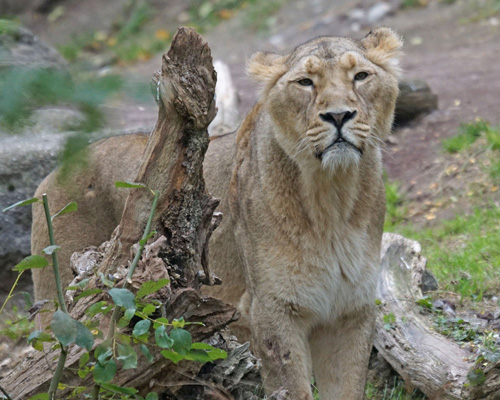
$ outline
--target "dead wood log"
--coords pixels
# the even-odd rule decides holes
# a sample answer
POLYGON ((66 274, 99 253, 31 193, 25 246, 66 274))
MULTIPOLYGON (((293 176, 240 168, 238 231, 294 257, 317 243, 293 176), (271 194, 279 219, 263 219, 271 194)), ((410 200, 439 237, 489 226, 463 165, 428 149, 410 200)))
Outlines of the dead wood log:
POLYGON ((421 311, 415 301, 423 297, 420 287, 425 270, 426 259, 421 256, 421 248, 419 244, 399 235, 386 233, 383 238, 381 257, 382 274, 379 283, 377 296, 381 303, 378 307, 377 314, 374 344, 377 349, 405 381, 408 389, 417 388, 431 399, 500 399, 500 367, 493 365, 486 372, 486 382, 479 387, 471 387, 466 376, 475 363, 469 360, 471 354, 457 343, 429 329, 432 323, 421 311), (392 317, 384 321, 384 315, 392 317))
MULTIPOLYGON (((159 112, 156 127, 149 140, 136 180, 161 193, 154 224, 160 238, 151 246, 155 251, 146 252, 138 273, 150 274, 171 279, 170 286, 161 300, 167 305, 166 317, 170 320, 183 316, 188 321, 204 322, 204 326, 192 324, 189 329, 195 341, 200 341, 208 338, 237 318, 235 309, 215 298, 208 298, 200 296, 198 272, 203 269, 206 283, 211 281, 206 256, 208 240, 219 219, 212 217, 218 202, 206 193, 202 172, 202 162, 209 142, 207 128, 215 115, 214 91, 216 78, 209 47, 193 29, 181 28, 174 38, 170 50, 163 58, 161 75, 155 75, 154 81, 159 93, 159 112)), ((105 249, 99 272, 124 276, 134 245, 140 238, 151 207, 151 195, 146 190, 132 189, 128 197, 121 221, 105 249)), ((141 360, 137 369, 117 371, 114 384, 133 387, 145 392, 159 390, 170 382, 185 380, 185 376, 194 376, 199 372, 200 364, 182 361, 177 367, 157 354, 151 365, 141 360)), ((2 380, 1 384, 13 398, 21 400, 47 390, 59 351, 49 351, 45 354, 37 353, 27 358, 18 367, 2 380)), ((76 372, 83 350, 71 345, 62 382, 70 386, 92 386, 91 377, 80 379, 76 372)), ((89 304, 107 298, 104 292, 89 298, 84 298, 71 305, 70 312, 73 318, 82 319, 89 304)), ((90 281, 90 287, 102 286, 96 277, 90 281)), ((59 391, 58 397, 65 398, 70 389, 59 391)))

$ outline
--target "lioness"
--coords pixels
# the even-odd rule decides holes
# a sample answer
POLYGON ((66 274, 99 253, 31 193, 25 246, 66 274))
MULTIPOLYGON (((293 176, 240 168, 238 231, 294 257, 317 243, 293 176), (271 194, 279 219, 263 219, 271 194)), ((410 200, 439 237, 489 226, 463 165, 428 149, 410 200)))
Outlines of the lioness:
MULTIPOLYGON (((242 315, 239 332, 250 328, 254 352, 262 359, 263 380, 268 393, 284 387, 289 399, 312 400, 311 379, 313 372, 321 400, 362 399, 374 319, 375 290, 379 272, 379 255, 385 208, 385 192, 382 180, 381 143, 390 131, 398 88, 398 59, 401 40, 388 27, 371 31, 362 41, 336 37, 319 37, 297 47, 288 55, 257 52, 248 63, 248 73, 261 83, 260 99, 235 133, 212 140, 207 153, 204 168, 207 185, 212 194, 222 199, 220 209, 224 215, 223 222, 213 235, 210 246, 210 264, 223 281, 222 286, 206 290, 240 307, 242 315)), ((100 141, 90 146, 89 169, 74 173, 73 180, 77 188, 69 193, 57 183, 57 171, 47 176, 36 193, 48 192, 54 210, 72 200, 78 201, 80 211, 55 220, 56 242, 62 246, 63 281, 66 285, 73 276, 67 265, 70 253, 88 245, 97 245, 108 239, 119 221, 124 204, 124 193, 113 189, 113 181, 134 179, 147 140, 147 136, 129 135, 100 141)), ((46 245, 46 232, 41 207, 34 207, 32 254, 39 254, 46 245)), ((48 271, 34 270, 35 295, 37 299, 54 297, 54 285, 48 271)))

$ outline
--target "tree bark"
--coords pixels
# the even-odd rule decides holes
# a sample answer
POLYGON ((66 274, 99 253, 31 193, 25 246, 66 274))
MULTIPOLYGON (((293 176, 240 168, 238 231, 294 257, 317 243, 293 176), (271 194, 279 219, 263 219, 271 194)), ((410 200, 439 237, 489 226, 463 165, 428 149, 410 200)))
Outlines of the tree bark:
MULTIPOLYGON (((216 114, 214 95, 216 78, 209 47, 193 29, 181 28, 174 38, 169 52, 163 57, 161 74, 155 74, 153 81, 158 90, 159 110, 157 124, 148 142, 140 169, 135 180, 161 193, 153 226, 158 230, 155 240, 145 251, 131 286, 138 286, 153 275, 155 279, 165 277, 170 279, 170 285, 161 292, 163 296, 160 300, 166 304, 166 317, 170 320, 183 316, 185 320, 205 324, 188 326, 195 342, 207 339, 237 318, 236 310, 218 299, 203 297, 199 293, 200 279, 205 283, 213 283, 206 256, 208 240, 220 217, 212 217, 218 202, 206 192, 202 172, 202 163, 209 142, 207 127, 216 114)), ((124 280, 134 246, 140 239, 151 208, 152 196, 148 190, 131 188, 120 223, 105 248, 103 260, 97 270, 107 276, 112 273, 124 280)), ((137 369, 127 370, 119 369, 113 381, 117 385, 135 387, 143 392, 158 391, 173 382, 182 381, 198 374, 201 364, 186 361, 176 365, 156 354, 154 362, 148 365, 142 357, 137 369)), ((21 400, 47 390, 59 350, 50 350, 45 354, 37 353, 29 357, 1 381, 1 385, 13 398, 21 400)), ((70 386, 92 386, 91 373, 83 380, 77 376, 78 362, 84 351, 71 345, 62 382, 70 386)), ((104 292, 94 296, 81 299, 71 306, 70 312, 73 318, 80 320, 89 304, 109 298, 104 292)), ((98 278, 92 278, 89 287, 103 287, 98 278)), ((58 391, 58 398, 66 398, 70 389, 58 391)))
POLYGON ((417 388, 431 399, 500 399, 500 377, 498 364, 490 367, 486 372, 486 383, 476 388, 469 384, 467 374, 475 365, 469 359, 471 354, 461 347, 457 342, 431 330, 432 323, 415 302, 423 297, 420 287, 425 270, 426 259, 421 256, 421 247, 417 242, 406 239, 399 235, 385 233, 383 239, 381 261, 382 274, 379 284, 377 297, 381 302, 377 310, 377 314, 374 345, 381 354, 400 375, 404 379, 408 389, 417 388))

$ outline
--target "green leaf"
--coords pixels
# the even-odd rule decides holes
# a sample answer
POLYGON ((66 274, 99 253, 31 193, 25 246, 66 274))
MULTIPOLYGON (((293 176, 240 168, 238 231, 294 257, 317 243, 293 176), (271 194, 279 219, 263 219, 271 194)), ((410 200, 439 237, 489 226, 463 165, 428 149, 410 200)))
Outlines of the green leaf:
POLYGON ((116 363, 111 359, 104 365, 98 362, 95 366, 93 374, 94 374, 94 378, 95 382, 100 384, 107 383, 111 381, 115 375, 117 368, 116 363))
POLYGON ((31 204, 36 202, 40 202, 40 201, 37 197, 29 199, 20 201, 13 204, 3 209, 2 211, 5 212, 10 209, 20 206, 30 205, 31 204))
POLYGON ((118 181, 116 182, 115 183, 115 187, 118 188, 146 188, 146 186, 144 184, 140 183, 125 181, 118 181))
POLYGON ((108 287, 113 288, 115 284, 115 282, 111 280, 106 277, 105 276, 102 272, 99 272, 99 277, 101 281, 104 285, 108 287))
POLYGON ((185 324, 184 318, 182 317, 179 319, 174 319, 172 322, 173 329, 174 328, 184 328, 185 324))
POLYGON ((48 261, 42 256, 36 255, 32 255, 25 258, 13 268, 14 271, 21 272, 27 269, 42 268, 48 265, 48 261))
POLYGON ((83 369, 79 369, 78 371, 78 375, 81 379, 85 379, 86 377, 90 372, 91 371, 90 368, 87 368, 83 369))
POLYGON ((163 350, 162 352, 161 350, 161 355, 165 358, 171 361, 175 364, 176 364, 180 361, 185 359, 187 358, 183 355, 177 353, 170 350, 163 350))
POLYGON ((94 338, 90 330, 79 321, 73 320, 76 327, 76 338, 74 342, 76 345, 89 351, 93 348, 94 338))
POLYGON ((56 251, 61 248, 61 246, 55 245, 50 245, 42 250, 44 254, 51 255, 56 251))
POLYGON ((155 308, 154 304, 149 303, 143 308, 142 312, 145 316, 149 316, 155 312, 156 310, 156 306, 155 308))
POLYGON ((67 287, 66 290, 75 290, 82 289, 86 286, 89 281, 89 278, 86 278, 79 282, 74 285, 67 287))
POLYGON ((94 351, 94 356, 100 364, 106 364, 108 361, 108 357, 112 356, 113 352, 111 345, 111 339, 107 339, 99 344, 94 351))
POLYGON ((432 298, 428 296, 425 296, 415 301, 420 306, 426 309, 432 310, 433 306, 432 302, 432 298))
POLYGON ((122 363, 122 367, 124 370, 129 369, 137 368, 137 354, 135 350, 129 345, 125 345, 118 342, 117 347, 118 355, 117 360, 120 360, 122 363))
POLYGON ((77 328, 73 321, 74 321, 69 315, 58 309, 54 314, 50 325, 53 332, 57 339, 62 345, 66 346, 75 341, 77 336, 77 328))
POLYGON ((88 352, 92 349, 94 338, 90 331, 81 322, 74 320, 71 316, 59 310, 54 313, 50 326, 57 339, 62 345, 66 346, 73 342, 80 347, 85 348, 88 352))
POLYGON ((151 392, 145 397, 145 399, 143 400, 158 400, 159 398, 157 393, 151 392))
POLYGON ((186 355, 186 359, 197 362, 204 363, 212 361, 212 359, 207 351, 203 350, 196 349, 192 349, 186 355))
POLYGON ((132 395, 138 393, 138 390, 134 388, 127 387, 123 387, 113 384, 107 383, 106 383, 99 385, 103 388, 109 391, 117 393, 132 395))
POLYGON ((70 202, 60 210, 52 216, 51 217, 52 222, 56 217, 75 211, 77 211, 77 203, 75 202, 70 202))
POLYGON ((192 343, 191 349, 198 349, 209 350, 213 350, 216 348, 206 343, 202 342, 192 343))
POLYGON ((86 310, 85 309, 85 314, 89 316, 90 317, 92 317, 98 314, 98 313, 102 313, 104 315, 108 313, 114 308, 114 304, 108 304, 108 302, 104 301, 100 301, 92 305, 86 310))
POLYGON ((169 324, 169 322, 167 318, 161 317, 159 318, 157 318, 154 322, 154 326, 153 324, 154 329, 158 329, 161 326, 165 326, 169 324))
POLYGON ((473 368, 468 372, 467 377, 469 379, 470 385, 474 387, 482 385, 485 381, 486 377, 484 373, 481 369, 477 368, 473 368))
POLYGON ((114 288, 109 290, 109 294, 112 298, 114 303, 119 306, 123 307, 128 310, 134 310, 134 313, 136 308, 135 303, 135 298, 134 294, 127 289, 119 288, 114 288))
POLYGON ((489 351, 486 351, 484 355, 484 358, 488 361, 492 363, 497 363, 500 359, 500 353, 499 351, 493 352, 489 351))
POLYGON ((155 331, 155 337, 157 345, 163 348, 165 348, 170 349, 172 346, 174 342, 168 335, 166 326, 162 325, 155 331))
POLYGON ((144 246, 150 238, 154 236, 157 232, 154 230, 153 230, 144 238, 139 241, 139 245, 142 246, 144 246))
POLYGON ((102 290, 97 288, 92 288, 94 289, 88 289, 79 294, 74 300, 76 301, 82 298, 91 296, 102 292, 102 290))
POLYGON ((80 357, 79 364, 79 368, 83 368, 87 363, 88 362, 90 357, 90 353, 86 352, 80 357))
POLYGON ((126 309, 124 314, 123 318, 129 322, 131 321, 131 320, 135 315, 135 309, 131 309, 126 309))
POLYGON ((28 400, 50 400, 49 394, 47 393, 39 393, 29 398, 28 400))
POLYGON ((168 284, 170 283, 169 279, 161 279, 157 281, 148 281, 143 283, 137 292, 137 296, 136 294, 137 299, 141 299, 148 295, 158 291, 159 290, 168 284))
POLYGON ((396 318, 394 314, 395 313, 390 313, 383 316, 383 321, 386 323, 394 323, 396 322, 396 318))
POLYGON ((53 341, 53 337, 48 333, 40 330, 34 330, 29 336, 27 340, 30 345, 33 340, 43 342, 48 342, 53 341))
POLYGON ((191 334, 187 331, 183 329, 173 329, 170 333, 170 337, 174 342, 172 346, 173 350, 180 354, 185 355, 191 349, 192 343, 192 339, 191 334))
POLYGON ((149 320, 140 320, 134 327, 133 332, 133 336, 137 338, 138 337, 148 332, 151 325, 151 321, 149 320))
POLYGON ((189 360, 203 363, 213 361, 219 359, 227 359, 227 354, 224 350, 218 349, 208 345, 211 349, 210 350, 206 349, 202 349, 194 348, 198 343, 194 343, 192 348, 187 354, 185 358, 189 360))
POLYGON ((147 359, 148 363, 152 363, 154 361, 154 357, 151 353, 148 348, 145 344, 141 344, 140 347, 141 352, 142 352, 146 359, 147 359))
POLYGON ((49 333, 38 330, 36 330, 30 334, 27 340, 30 345, 36 350, 38 351, 42 351, 44 350, 43 343, 46 342, 53 342, 54 338, 49 333))

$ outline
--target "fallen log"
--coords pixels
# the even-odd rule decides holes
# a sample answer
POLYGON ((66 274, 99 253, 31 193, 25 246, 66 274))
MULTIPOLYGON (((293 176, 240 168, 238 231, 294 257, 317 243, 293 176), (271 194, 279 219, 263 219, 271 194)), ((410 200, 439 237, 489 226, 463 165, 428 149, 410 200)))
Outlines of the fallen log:
POLYGON ((381 254, 381 278, 379 282, 377 297, 380 303, 377 312, 374 346, 404 380, 408 390, 417 388, 431 399, 500 399, 500 364, 492 365, 485 370, 485 382, 478 386, 472 385, 467 376, 470 370, 478 367, 470 360, 471 353, 451 339, 431 330, 432 322, 415 302, 423 297, 421 287, 426 265, 426 259, 422 257, 420 244, 396 234, 384 233, 381 254))

